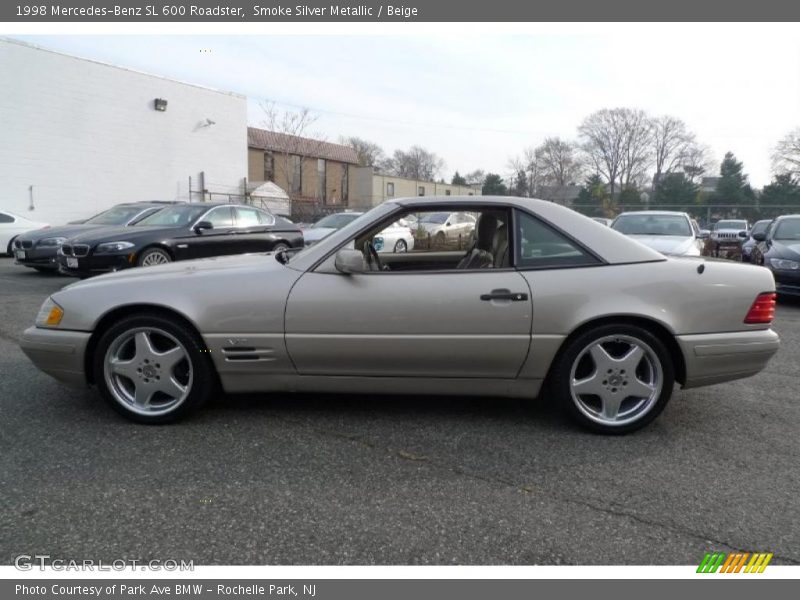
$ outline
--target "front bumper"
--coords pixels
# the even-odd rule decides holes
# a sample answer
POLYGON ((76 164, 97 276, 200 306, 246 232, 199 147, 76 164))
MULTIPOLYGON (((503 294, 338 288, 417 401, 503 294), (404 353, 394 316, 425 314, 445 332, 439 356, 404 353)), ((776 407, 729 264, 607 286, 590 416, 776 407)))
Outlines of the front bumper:
POLYGON ((779 348, 779 335, 770 329, 739 332, 676 336, 683 354, 686 365, 686 381, 682 388, 691 388, 714 384, 755 375, 765 368, 769 361, 779 348))
POLYGON ((13 248, 13 255, 17 264, 33 268, 34 267, 57 270, 59 267, 57 259, 57 247, 52 246, 50 247, 34 247, 29 249, 13 248), (20 254, 21 251, 24 255, 20 254))
POLYGON ((91 334, 88 332, 59 330, 30 327, 24 331, 20 344, 21 349, 38 368, 58 380, 71 385, 82 386, 87 385, 85 369, 85 353, 91 334))
POLYGON ((785 295, 800 296, 800 272, 796 271, 772 270, 776 285, 776 290, 779 295, 785 295))
POLYGON ((93 275, 118 271, 133 266, 130 262, 128 254, 115 254, 91 255, 77 258, 59 255, 58 260, 59 270, 65 274, 78 277, 87 277, 93 275), (77 267, 72 267, 68 266, 68 260, 77 261, 77 267))

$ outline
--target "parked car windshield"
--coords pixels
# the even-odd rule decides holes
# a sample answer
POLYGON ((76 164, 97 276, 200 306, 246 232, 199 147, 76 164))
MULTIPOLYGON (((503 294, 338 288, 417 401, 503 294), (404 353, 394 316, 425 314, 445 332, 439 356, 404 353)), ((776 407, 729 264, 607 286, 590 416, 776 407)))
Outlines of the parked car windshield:
POLYGON ((747 230, 747 222, 743 220, 720 220, 712 226, 712 230, 734 229, 733 230, 747 230))
POLYGON ((339 229, 343 227, 358 218, 362 213, 339 213, 335 214, 329 215, 321 219, 311 226, 314 228, 328 228, 339 229))
POLYGON ((186 205, 174 206, 165 208, 138 222, 135 226, 159 226, 172 227, 187 226, 191 224, 210 208, 209 206, 200 204, 186 205))
POLYGON ((755 223, 752 228, 750 232, 752 238, 753 234, 765 232, 772 221, 766 220, 764 221, 760 221, 755 223))
POLYGON ((800 240, 800 219, 787 219, 779 222, 772 239, 781 240, 790 240, 795 241, 800 240))
POLYGON ((612 225, 613 229, 627 235, 663 235, 688 237, 694 235, 687 219, 679 215, 631 215, 620 215, 612 225))
POLYGON ((440 224, 445 223, 449 217, 449 213, 427 213, 420 218, 420 222, 440 224))
POLYGON ((145 207, 137 206, 115 206, 88 219, 84 224, 103 225, 122 225, 126 224, 135 216, 143 211, 145 207))

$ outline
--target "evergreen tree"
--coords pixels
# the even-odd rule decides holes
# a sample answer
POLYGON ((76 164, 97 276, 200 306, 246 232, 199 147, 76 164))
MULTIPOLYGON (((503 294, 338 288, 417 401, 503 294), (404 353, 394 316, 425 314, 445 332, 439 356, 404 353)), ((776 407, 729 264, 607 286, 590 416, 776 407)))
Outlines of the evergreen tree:
POLYGON ((651 208, 656 209, 670 210, 690 212, 695 212, 697 208, 696 204, 698 191, 698 186, 691 181, 682 173, 667 173, 662 176, 657 184, 652 198, 650 204, 651 208))
POLYGON ((786 172, 785 174, 776 175, 774 179, 771 183, 764 187, 759 198, 760 212, 760 218, 773 218, 782 214, 800 212, 800 181, 791 174, 786 172))
POLYGON ((462 176, 460 174, 457 170, 452 178, 451 183, 453 185, 459 185, 463 186, 467 185, 467 183, 466 179, 462 176))
POLYGON ((610 196, 603 180, 597 173, 588 178, 581 189, 575 202, 575 209, 585 215, 592 217, 609 217, 613 216, 613 211, 611 205, 610 196))
POLYGON ((499 174, 488 173, 485 178, 483 183, 482 192, 483 195, 505 196, 509 194, 506 186, 503 182, 499 174))

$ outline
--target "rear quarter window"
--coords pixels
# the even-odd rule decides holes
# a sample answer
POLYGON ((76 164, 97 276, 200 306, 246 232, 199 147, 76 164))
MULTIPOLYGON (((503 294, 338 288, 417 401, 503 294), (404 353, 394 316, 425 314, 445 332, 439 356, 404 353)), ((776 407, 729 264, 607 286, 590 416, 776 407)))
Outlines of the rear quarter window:
POLYGON ((584 266, 590 266, 600 264, 599 260, 578 244, 553 228, 530 214, 518 211, 516 223, 517 242, 516 247, 516 266, 520 268, 550 268, 584 266))

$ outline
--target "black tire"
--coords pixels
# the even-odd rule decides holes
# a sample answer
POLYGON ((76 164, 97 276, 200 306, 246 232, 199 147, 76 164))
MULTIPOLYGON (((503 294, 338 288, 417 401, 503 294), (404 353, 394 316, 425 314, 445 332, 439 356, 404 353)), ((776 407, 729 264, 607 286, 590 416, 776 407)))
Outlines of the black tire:
POLYGON ((435 237, 434 239, 434 243, 435 247, 439 248, 443 248, 446 244, 446 237, 444 233, 445 232, 438 232, 435 237))
POLYGON ((162 248, 156 247, 151 247, 143 250, 137 258, 137 266, 149 266, 148 262, 154 258, 161 261, 159 264, 165 264, 173 261, 172 257, 167 251, 162 248))
POLYGON ((13 244, 17 236, 13 236, 9 241, 8 246, 7 244, 6 254, 13 257, 13 244))
POLYGON ((393 250, 394 253, 403 253, 407 252, 407 244, 405 240, 399 239, 396 243, 393 250))
POLYGON ((117 322, 102 334, 95 349, 92 362, 94 380, 104 400, 119 414, 133 421, 148 424, 164 424, 181 420, 202 406, 218 389, 216 373, 207 349, 200 336, 190 327, 179 321, 157 314, 144 313, 125 317, 117 322), (187 396, 170 412, 152 415, 136 412, 116 397, 109 387, 105 372, 106 356, 113 343, 121 337, 139 328, 152 328, 166 332, 182 344, 187 356, 186 360, 191 362, 192 375, 187 396))
POLYGON ((273 247, 271 251, 274 253, 276 253, 284 251, 289 250, 289 246, 287 243, 283 242, 277 242, 273 247))
POLYGON ((644 427, 654 420, 664 409, 672 394, 675 378, 674 366, 670 353, 661 340, 647 329, 634 325, 620 323, 602 325, 582 333, 567 343, 560 353, 553 366, 550 389, 561 409, 574 421, 586 429, 598 433, 616 435, 629 433, 644 427), (583 364, 574 365, 578 359, 585 360, 582 355, 594 343, 613 336, 620 336, 624 339, 635 339, 647 346, 652 352, 652 356, 647 360, 657 360, 661 370, 662 383, 660 392, 640 415, 630 422, 618 424, 608 424, 591 419, 579 406, 579 402, 572 398, 572 367, 581 368, 583 364))

